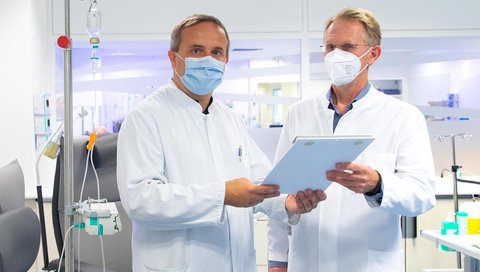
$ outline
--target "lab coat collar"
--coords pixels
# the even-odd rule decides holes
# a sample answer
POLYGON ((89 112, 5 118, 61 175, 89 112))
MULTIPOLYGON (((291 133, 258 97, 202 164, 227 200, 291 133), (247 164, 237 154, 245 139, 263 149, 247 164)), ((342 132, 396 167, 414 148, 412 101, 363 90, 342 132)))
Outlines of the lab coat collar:
MULTIPOLYGON (((206 116, 203 112, 201 105, 195 100, 190 97, 177 87, 173 81, 172 79, 167 86, 166 90, 169 95, 170 96, 182 105, 189 109, 189 110, 195 114, 200 114, 198 115, 206 116)), ((213 115, 216 110, 216 103, 212 100, 208 108, 208 115, 213 115)), ((212 98, 213 100, 213 95, 212 98)))
POLYGON ((357 108, 362 106, 364 104, 373 102, 374 103, 381 103, 379 100, 382 94, 382 93, 377 90, 373 85, 369 83, 369 85, 368 83, 369 89, 367 93, 366 92, 362 98, 363 99, 358 99, 353 105, 354 109, 356 106, 357 108))

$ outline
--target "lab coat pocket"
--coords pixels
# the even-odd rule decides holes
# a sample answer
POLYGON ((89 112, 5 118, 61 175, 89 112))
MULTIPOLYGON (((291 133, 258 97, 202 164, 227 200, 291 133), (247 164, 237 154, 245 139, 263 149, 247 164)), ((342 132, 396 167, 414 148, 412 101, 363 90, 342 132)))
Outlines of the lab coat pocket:
POLYGON ((247 151, 245 147, 241 145, 240 144, 236 150, 236 152, 233 160, 232 167, 233 165, 236 167, 229 172, 232 174, 232 178, 245 177, 250 178, 250 173, 248 165, 249 165, 249 159, 247 151))
POLYGON ((152 268, 146 265, 144 267, 143 272, 189 272, 190 270, 187 264, 184 265, 176 267, 162 268, 152 268))
POLYGON ((239 176, 247 177, 250 178, 250 173, 248 165, 249 164, 248 159, 249 158, 244 155, 241 161, 238 162, 238 170, 239 176))
POLYGON ((368 267, 367 272, 399 272, 403 271, 403 267, 402 254, 396 251, 386 251, 368 250, 368 267))

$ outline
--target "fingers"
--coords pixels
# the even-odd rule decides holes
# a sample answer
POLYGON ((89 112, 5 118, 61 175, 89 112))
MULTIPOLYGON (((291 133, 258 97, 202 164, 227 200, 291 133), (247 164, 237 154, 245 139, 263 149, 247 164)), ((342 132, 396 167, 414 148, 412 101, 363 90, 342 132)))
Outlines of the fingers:
POLYGON ((277 185, 258 185, 254 187, 254 193, 263 198, 263 199, 267 198, 276 197, 280 195, 279 186, 277 185))
POLYGON ((320 200, 318 201, 322 201, 326 200, 327 196, 325 192, 321 190, 315 190, 314 192, 317 198, 318 199, 320 200))
POLYGON ((299 206, 303 207, 303 209, 300 209, 305 212, 309 212, 317 207, 318 203, 326 199, 326 195, 323 191, 319 190, 314 191, 310 189, 308 189, 303 192, 300 192, 296 194, 296 200, 299 206))
POLYGON ((338 182, 352 180, 356 177, 359 173, 351 169, 337 169, 333 170, 328 170, 326 173, 326 178, 331 181, 338 182))
POLYGON ((248 197, 252 198, 252 200, 256 203, 251 203, 255 205, 261 203, 265 199, 279 196, 280 195, 279 186, 277 185, 258 185, 252 184, 251 190, 248 197))
POLYGON ((361 170, 358 165, 348 162, 339 162, 341 163, 336 163, 335 168, 336 169, 327 171, 327 179, 334 181, 333 179, 347 180, 351 178, 352 175, 357 174, 362 171, 361 170))
POLYGON ((364 169, 361 165, 353 163, 348 163, 344 162, 335 164, 336 169, 328 170, 326 173, 326 178, 330 181, 335 182, 351 190, 355 191, 354 188, 357 187, 363 178, 364 173, 364 169))
POLYGON ((340 162, 335 164, 335 168, 338 170, 356 170, 356 165, 354 163, 348 162, 340 162))
POLYGON ((287 272, 287 267, 270 267, 268 271, 269 272, 287 272))
POLYGON ((307 197, 305 193, 304 192, 300 192, 296 194, 296 199, 298 203, 299 201, 302 208, 303 206, 303 210, 306 212, 310 212, 313 208, 313 205, 307 197))
POLYGON ((379 178, 379 173, 369 166, 357 163, 338 163, 335 165, 336 169, 326 171, 326 178, 331 181, 339 184, 356 193, 363 193, 367 192, 373 188, 378 184, 379 178))
POLYGON ((287 198, 285 204, 286 209, 290 212, 296 214, 308 213, 317 207, 319 202, 326 199, 326 193, 321 190, 315 190, 307 189, 307 190, 299 192, 296 194, 290 194, 287 198))
POLYGON ((253 183, 249 180, 245 178, 238 178, 226 182, 225 197, 225 204, 228 205, 238 207, 250 207, 257 204, 262 202, 264 199, 279 196, 280 194, 278 185, 257 185, 253 183))
POLYGON ((255 191, 260 194, 268 194, 274 192, 278 192, 279 190, 279 186, 277 185, 258 185, 255 187, 255 191))

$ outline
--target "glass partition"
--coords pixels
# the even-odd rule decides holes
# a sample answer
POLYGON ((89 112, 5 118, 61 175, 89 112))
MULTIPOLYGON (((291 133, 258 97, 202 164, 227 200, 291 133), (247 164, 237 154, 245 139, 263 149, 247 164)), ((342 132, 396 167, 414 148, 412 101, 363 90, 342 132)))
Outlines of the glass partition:
MULTIPOLYGON (((81 120, 83 124, 76 127, 76 134, 91 131, 91 127, 97 125, 106 127, 110 131, 114 132, 119 123, 132 107, 132 101, 137 102, 158 88, 167 84, 172 76, 172 70, 168 55, 169 41, 109 41, 100 43, 99 48, 92 48, 87 42, 74 44, 73 53, 73 77, 74 103, 76 109, 84 109, 90 116, 81 120), (91 60, 91 55, 95 53, 95 65, 91 60)), ((238 39, 231 42, 229 61, 226 67, 223 83, 215 90, 214 98, 224 103, 244 116, 249 127, 265 127, 281 125, 289 105, 300 98, 300 39, 249 39, 242 40, 238 39)), ((63 92, 63 53, 58 48, 56 53, 57 73, 57 99, 61 99, 63 92)), ((56 119, 61 119, 63 114, 58 113, 56 119)), ((63 107, 59 105, 57 112, 63 107)))

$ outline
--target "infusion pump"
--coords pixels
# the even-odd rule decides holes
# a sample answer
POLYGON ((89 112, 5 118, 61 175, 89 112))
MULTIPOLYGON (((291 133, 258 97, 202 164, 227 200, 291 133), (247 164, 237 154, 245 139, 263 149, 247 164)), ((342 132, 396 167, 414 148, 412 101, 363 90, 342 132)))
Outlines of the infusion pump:
POLYGON ((98 200, 96 199, 89 199, 82 202, 80 206, 77 210, 78 213, 83 216, 83 222, 85 225, 85 229, 88 234, 93 235, 112 235, 120 231, 121 231, 122 227, 119 214, 117 209, 115 203, 110 203, 105 199, 98 200))

